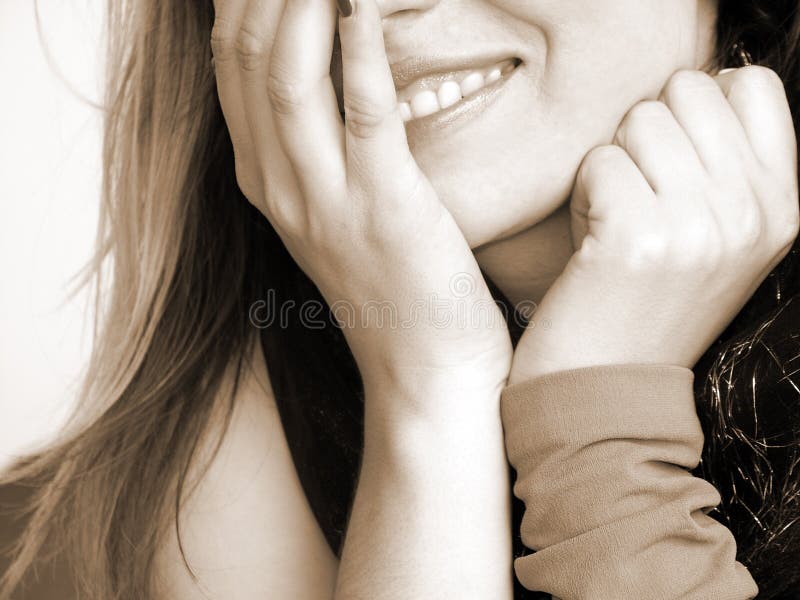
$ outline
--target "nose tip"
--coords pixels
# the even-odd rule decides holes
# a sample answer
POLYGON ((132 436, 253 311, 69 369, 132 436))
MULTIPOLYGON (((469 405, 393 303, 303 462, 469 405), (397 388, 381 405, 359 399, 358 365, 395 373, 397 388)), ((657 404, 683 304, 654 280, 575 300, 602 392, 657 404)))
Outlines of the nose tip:
POLYGON ((376 0, 383 18, 385 18, 404 11, 417 11, 428 10, 437 4, 440 0, 376 0))

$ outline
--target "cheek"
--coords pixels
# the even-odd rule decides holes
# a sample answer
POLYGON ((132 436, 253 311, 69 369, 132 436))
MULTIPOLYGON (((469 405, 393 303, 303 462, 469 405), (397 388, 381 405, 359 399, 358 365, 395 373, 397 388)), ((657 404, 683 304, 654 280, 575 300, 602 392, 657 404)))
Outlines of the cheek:
MULTIPOLYGON (((645 1, 614 0, 597 2, 565 2, 568 6, 580 5, 584 10, 566 15, 561 23, 554 22, 548 25, 550 48, 546 75, 543 86, 553 102, 570 111, 583 107, 578 116, 611 117, 626 109, 640 99, 657 96, 666 79, 678 68, 691 66, 695 52, 696 36, 696 4, 693 0, 645 1)), ((563 109, 553 107, 556 112, 563 109)))
POLYGON ((589 129, 595 131, 594 137, 601 140, 634 103, 645 98, 655 98, 670 75, 679 68, 692 68, 695 62, 698 24, 698 0, 539 0, 486 0, 518 21, 524 21, 541 31, 547 48, 546 63, 535 85, 542 104, 539 108, 552 121, 577 135, 589 129))
POLYGON ((416 155, 473 246, 509 235, 541 221, 568 199, 578 167, 586 153, 595 146, 609 143, 626 112, 639 100, 656 97, 670 75, 679 68, 690 67, 694 59, 695 3, 684 0, 566 2, 506 1, 496 1, 517 18, 528 20, 542 32, 548 54, 542 66, 529 71, 506 119, 472 137, 456 136, 446 147, 417 149, 416 155))

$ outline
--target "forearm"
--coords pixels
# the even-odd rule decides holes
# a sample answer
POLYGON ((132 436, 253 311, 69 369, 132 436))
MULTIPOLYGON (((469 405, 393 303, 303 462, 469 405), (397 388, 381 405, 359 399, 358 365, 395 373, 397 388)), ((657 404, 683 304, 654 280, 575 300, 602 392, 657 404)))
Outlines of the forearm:
POLYGON ((518 559, 515 566, 521 582, 530 589, 547 592, 565 600, 587 598, 711 599, 740 600, 754 597, 758 590, 745 568, 736 561, 736 544, 729 530, 705 513, 721 501, 712 485, 688 473, 699 461, 703 440, 692 397, 692 374, 688 369, 664 365, 612 365, 553 373, 506 389, 502 405, 509 459, 519 474, 513 491, 527 504, 521 530, 523 542, 536 553, 518 559))
POLYGON ((485 394, 456 388, 453 381, 416 387, 413 402, 404 397, 410 391, 382 390, 367 394, 365 417, 365 442, 362 468, 344 545, 335 598, 406 599, 442 598, 511 599, 512 590, 510 515, 507 469, 498 404, 500 389, 485 394))

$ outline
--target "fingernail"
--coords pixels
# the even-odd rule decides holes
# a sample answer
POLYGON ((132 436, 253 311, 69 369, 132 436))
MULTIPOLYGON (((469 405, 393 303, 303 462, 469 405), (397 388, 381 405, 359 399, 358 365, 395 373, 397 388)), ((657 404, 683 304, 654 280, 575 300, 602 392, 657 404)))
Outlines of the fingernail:
POLYGON ((720 75, 736 70, 735 68, 727 68, 720 70, 718 73, 718 75, 720 75))
POLYGON ((353 0, 337 0, 338 9, 342 17, 350 17, 353 13, 353 0))

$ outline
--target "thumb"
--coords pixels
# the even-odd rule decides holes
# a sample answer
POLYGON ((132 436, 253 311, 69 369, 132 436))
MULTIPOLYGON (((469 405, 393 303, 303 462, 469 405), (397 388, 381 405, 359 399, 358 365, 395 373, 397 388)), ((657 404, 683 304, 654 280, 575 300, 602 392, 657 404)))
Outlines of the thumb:
POLYGON ((578 176, 576 180, 570 199, 570 223, 572 243, 573 249, 578 250, 589 230, 589 218, 590 202, 586 185, 578 176))
POLYGON ((573 246, 577 251, 585 238, 590 233, 596 236, 604 234, 603 229, 620 221, 625 221, 637 214, 654 198, 654 193, 636 164, 624 149, 617 145, 606 145, 593 148, 584 158, 579 168, 570 201, 571 227, 573 246))

